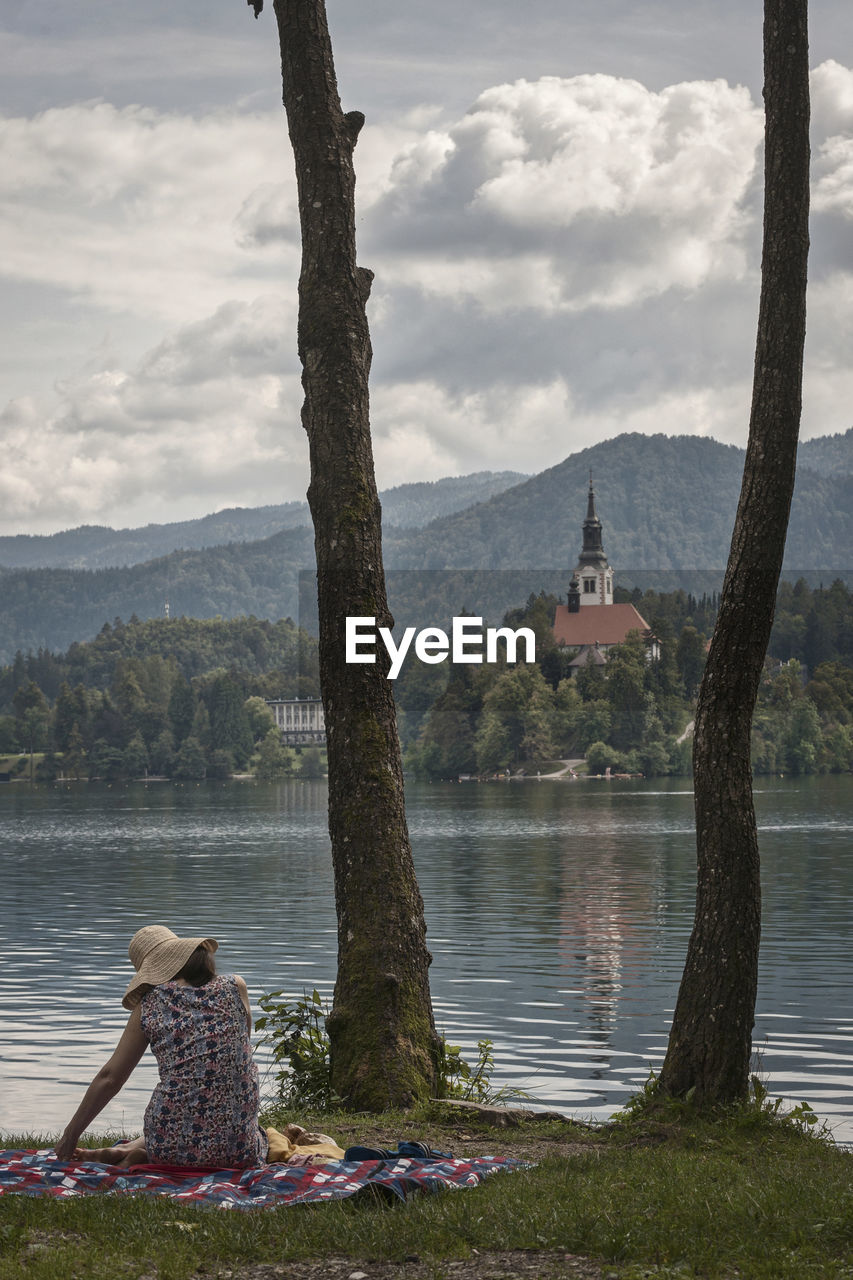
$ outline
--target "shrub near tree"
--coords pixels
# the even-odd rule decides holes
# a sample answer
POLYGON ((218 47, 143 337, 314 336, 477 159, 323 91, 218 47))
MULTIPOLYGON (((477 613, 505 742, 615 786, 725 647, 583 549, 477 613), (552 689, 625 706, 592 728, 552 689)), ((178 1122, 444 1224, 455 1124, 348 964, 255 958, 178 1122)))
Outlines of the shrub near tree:
POLYGON ((173 775, 177 780, 196 781, 202 780, 206 777, 207 767, 205 752, 197 738, 189 736, 182 745, 176 756, 173 775))
POLYGON ((102 781, 111 782, 124 778, 126 774, 124 751, 120 748, 112 746, 104 739, 100 738, 95 743, 88 755, 88 776, 90 781, 102 781))
POLYGON ((15 717, 8 715, 0 715, 0 753, 13 753, 19 749, 19 742, 15 717))
POLYGON ((35 682, 31 680, 16 691, 13 700, 17 737, 31 753, 41 748, 46 741, 49 722, 50 710, 48 702, 43 692, 35 682))
POLYGON ((829 662, 818 667, 805 689, 805 693, 814 704, 819 714, 822 734, 822 747, 819 764, 821 771, 841 772, 853 770, 853 669, 838 662, 829 662))
POLYGON ((269 730, 275 727, 275 717, 264 699, 256 694, 246 699, 244 707, 252 740, 257 743, 264 739, 269 730))
POLYGON ((631 630, 623 643, 615 646, 609 651, 605 674, 605 690, 611 713, 611 741, 616 748, 623 751, 641 744, 647 728, 647 721, 656 711, 655 701, 650 689, 648 677, 650 669, 646 646, 639 632, 631 630))
POLYGON ((624 757, 610 745, 600 740, 591 744, 586 754, 587 767, 590 774, 595 775, 603 775, 608 768, 614 771, 621 771, 627 767, 624 757))
POLYGON ((209 745, 212 752, 221 751, 229 752, 236 768, 243 768, 247 764, 253 744, 249 718, 245 705, 245 693, 237 677, 229 673, 216 676, 211 685, 205 699, 209 717, 209 745))
POLYGON ((697 691, 704 667, 706 639, 694 626, 688 625, 683 628, 679 636, 676 648, 676 664, 682 683, 684 694, 688 699, 692 699, 697 691))
POLYGON ((216 748, 208 754, 206 766, 206 777, 212 780, 226 780, 235 772, 235 764, 234 757, 231 751, 221 748, 216 748))
POLYGON ((321 753, 317 746, 308 746, 302 750, 300 762, 300 776, 305 779, 318 779, 324 777, 324 771, 321 753))
POLYGON ((818 772, 823 760, 823 734, 820 715, 816 704, 803 687, 801 665, 793 659, 760 687, 753 723, 751 746, 753 772, 760 774, 779 772, 797 774, 818 772))
POLYGON ((267 730, 260 743, 255 771, 256 776, 263 780, 273 780, 293 773, 295 757, 293 750, 287 747, 282 742, 280 732, 274 725, 267 730))
POLYGON ((158 735, 151 750, 150 761, 150 768, 155 775, 168 777, 172 775, 175 762, 175 747, 174 736, 170 729, 163 729, 158 735))
POLYGON ((65 776, 72 779, 79 780, 86 776, 86 757, 84 740, 76 720, 71 729, 66 749, 62 754, 62 770, 65 776))
MULTIPOLYGON (((481 764, 476 739, 482 708, 481 680, 474 675, 472 666, 451 667, 444 691, 439 695, 423 721, 421 733, 407 751, 406 764, 418 777, 429 779, 453 778, 459 775, 498 767, 503 758, 504 747, 497 748, 498 762, 481 764)), ((489 762, 496 752, 487 751, 489 762)))
POLYGON ((553 692, 536 665, 509 667, 498 675, 483 702, 483 721, 499 723, 506 732, 506 755, 501 763, 505 765, 513 761, 546 757, 553 754, 553 740, 552 736, 554 701, 553 692))
POLYGON ((143 776, 148 772, 149 758, 147 749, 141 733, 137 732, 131 740, 123 754, 123 770, 126 776, 133 778, 138 778, 143 776))
POLYGON ((496 710, 487 710, 483 713, 476 737, 476 758, 477 771, 482 774, 504 769, 513 757, 513 751, 510 739, 510 729, 500 718, 496 710))

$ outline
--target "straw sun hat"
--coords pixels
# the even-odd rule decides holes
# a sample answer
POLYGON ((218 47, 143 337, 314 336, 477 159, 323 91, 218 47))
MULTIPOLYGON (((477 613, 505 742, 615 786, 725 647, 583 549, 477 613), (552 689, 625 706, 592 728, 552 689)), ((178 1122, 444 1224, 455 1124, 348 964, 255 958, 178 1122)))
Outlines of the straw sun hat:
POLYGON ((148 988, 170 980, 180 971, 191 955, 201 945, 213 953, 218 949, 218 943, 214 938, 180 938, 164 925, 150 925, 139 929, 130 941, 128 955, 137 973, 125 991, 122 1002, 126 1008, 132 1010, 142 999, 148 988))

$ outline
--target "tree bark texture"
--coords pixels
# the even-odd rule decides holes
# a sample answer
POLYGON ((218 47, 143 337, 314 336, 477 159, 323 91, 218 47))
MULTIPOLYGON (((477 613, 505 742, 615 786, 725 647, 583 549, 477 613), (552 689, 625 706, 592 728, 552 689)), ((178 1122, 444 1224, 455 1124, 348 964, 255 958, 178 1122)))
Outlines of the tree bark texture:
POLYGON ((761 290, 749 435, 742 486, 718 617, 698 697, 693 754, 698 870, 696 914, 659 1086, 667 1094, 693 1097, 697 1103, 727 1103, 747 1096, 757 983, 761 904, 759 854, 751 784, 750 733, 757 691, 771 629, 794 482, 801 405, 808 239, 809 176, 807 0, 766 0, 764 13, 765 105, 765 199, 761 290))
POLYGON ((381 542, 381 513, 375 481, 369 420, 368 378, 372 353, 365 310, 373 274, 356 265, 353 149, 364 118, 359 112, 343 113, 338 94, 324 0, 274 0, 281 50, 284 101, 296 166, 302 241, 298 335, 305 398, 301 417, 309 440, 311 475, 308 497, 315 531, 320 632, 319 655, 329 760, 329 816, 338 924, 338 971, 330 1019, 332 1088, 354 1109, 378 1110, 405 1105, 436 1092, 439 1048, 431 1007, 424 914, 407 830, 399 743, 385 648, 379 644, 376 665, 345 664, 344 626, 347 616, 373 616, 379 625, 393 625, 387 604, 381 542))

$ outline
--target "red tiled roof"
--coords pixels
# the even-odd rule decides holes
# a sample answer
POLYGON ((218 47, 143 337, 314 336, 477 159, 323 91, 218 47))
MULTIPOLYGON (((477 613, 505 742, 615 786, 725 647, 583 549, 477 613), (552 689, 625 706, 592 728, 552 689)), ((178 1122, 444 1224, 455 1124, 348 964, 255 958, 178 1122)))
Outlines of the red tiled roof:
POLYGON ((628 631, 634 629, 644 632, 650 630, 647 623, 631 603, 606 605, 582 605, 576 613, 569 613, 567 605, 557 605, 554 627, 554 636, 558 643, 573 648, 592 644, 609 645, 623 642, 628 631))

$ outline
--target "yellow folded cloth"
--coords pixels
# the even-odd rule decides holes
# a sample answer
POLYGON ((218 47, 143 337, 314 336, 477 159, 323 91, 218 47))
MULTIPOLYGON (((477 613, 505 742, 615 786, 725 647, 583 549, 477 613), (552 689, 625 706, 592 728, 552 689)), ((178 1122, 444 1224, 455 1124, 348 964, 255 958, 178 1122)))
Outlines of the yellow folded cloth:
POLYGON ((285 1133, 280 1132, 273 1127, 267 1127, 265 1131, 269 1142, 267 1159, 268 1163, 285 1163, 292 1155, 314 1155, 323 1156, 333 1160, 343 1160, 345 1151, 326 1135, 313 1134, 302 1131, 293 1138, 285 1133), (318 1142, 313 1139, 323 1139, 318 1142))

